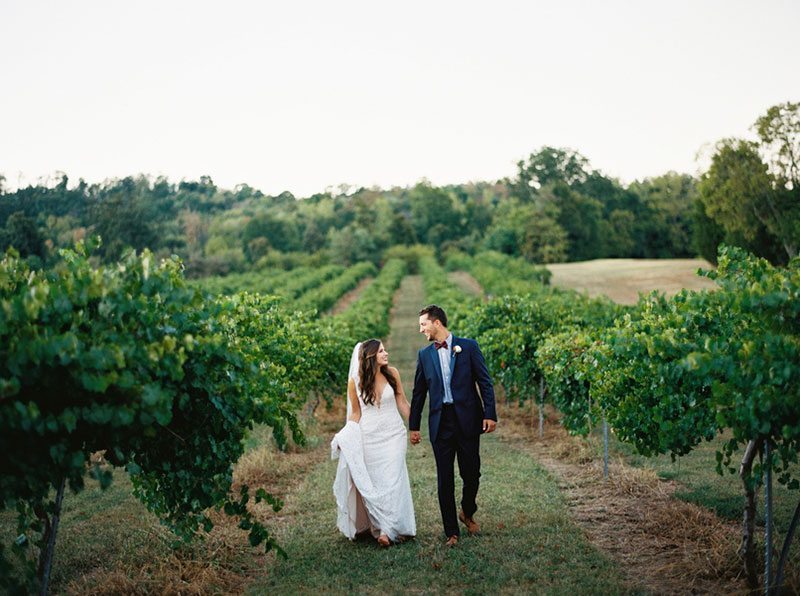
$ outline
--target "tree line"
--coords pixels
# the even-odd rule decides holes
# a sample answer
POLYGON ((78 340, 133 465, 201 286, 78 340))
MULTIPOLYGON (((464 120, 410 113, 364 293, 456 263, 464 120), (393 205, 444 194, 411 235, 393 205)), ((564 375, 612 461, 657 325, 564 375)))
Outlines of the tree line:
POLYGON ((796 255, 800 239, 800 104, 786 103, 772 107, 753 124, 757 140, 723 139, 715 146, 709 169, 698 178, 673 172, 625 185, 591 167, 589 160, 575 150, 545 146, 518 162, 515 176, 495 181, 439 186, 422 181, 411 187, 353 189, 343 186, 300 199, 287 192, 271 197, 243 183, 231 190, 218 188, 210 177, 174 183, 162 177, 135 176, 92 184, 70 185, 66 173, 54 184, 41 184, 6 192, 0 176, 0 248, 15 247, 22 256, 46 261, 56 250, 98 233, 105 241, 97 254, 108 263, 119 258, 127 247, 153 250, 156 256, 181 255, 192 277, 271 267, 289 268, 330 263, 380 262, 392 246, 433 245, 439 257, 452 248, 469 254, 488 249, 540 263, 622 257, 667 258, 702 256, 714 262, 719 244, 737 245, 781 265, 796 255))

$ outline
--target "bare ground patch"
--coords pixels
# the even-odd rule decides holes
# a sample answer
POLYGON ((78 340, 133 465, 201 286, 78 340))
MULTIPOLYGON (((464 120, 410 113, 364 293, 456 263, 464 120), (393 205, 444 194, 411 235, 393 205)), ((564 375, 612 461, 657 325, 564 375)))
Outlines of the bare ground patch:
POLYGON ((537 428, 532 427, 530 409, 523 414, 517 407, 501 406, 501 439, 527 452, 556 478, 574 518, 581 526, 590 541, 619 561, 621 570, 632 587, 661 594, 714 593, 738 594, 747 592, 737 552, 740 534, 739 525, 721 519, 709 510, 673 497, 678 484, 659 479, 653 471, 634 468, 620 461, 610 462, 608 482, 603 480, 602 460, 596 458, 585 440, 571 436, 556 422, 553 412, 541 440, 537 428))

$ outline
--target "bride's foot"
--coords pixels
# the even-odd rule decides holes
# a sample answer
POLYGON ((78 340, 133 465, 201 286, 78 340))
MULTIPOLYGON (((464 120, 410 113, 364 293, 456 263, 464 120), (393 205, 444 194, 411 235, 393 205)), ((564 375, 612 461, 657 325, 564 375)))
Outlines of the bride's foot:
POLYGON ((387 535, 383 534, 381 534, 378 538, 377 540, 378 544, 382 547, 387 547, 391 544, 390 540, 387 535))

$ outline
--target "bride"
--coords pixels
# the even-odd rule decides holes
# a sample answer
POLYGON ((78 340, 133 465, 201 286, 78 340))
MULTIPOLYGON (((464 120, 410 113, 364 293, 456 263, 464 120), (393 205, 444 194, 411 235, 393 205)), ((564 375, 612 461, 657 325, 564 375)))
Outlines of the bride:
POLYGON ((332 440, 332 458, 340 458, 333 488, 338 510, 337 525, 341 532, 351 540, 359 533, 370 531, 381 546, 388 546, 402 537, 414 536, 417 530, 406 463, 407 433, 403 418, 409 419, 410 406, 403 390, 398 370, 388 366, 388 354, 380 340, 371 339, 356 345, 352 356, 348 381, 348 413, 346 425, 332 440))

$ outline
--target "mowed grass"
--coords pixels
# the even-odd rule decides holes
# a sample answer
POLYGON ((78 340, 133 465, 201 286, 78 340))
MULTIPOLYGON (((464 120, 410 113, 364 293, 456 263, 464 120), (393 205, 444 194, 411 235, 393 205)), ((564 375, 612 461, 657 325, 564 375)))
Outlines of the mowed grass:
POLYGON ((268 569, 268 580, 250 585, 251 593, 310 593, 320 591, 373 593, 426 593, 453 592, 479 594, 490 592, 576 593, 622 593, 626 590, 612 561, 591 546, 569 516, 566 505, 552 478, 523 453, 514 451, 494 436, 482 441, 482 479, 477 517, 484 527, 480 537, 463 536, 457 548, 445 548, 436 493, 435 466, 430 445, 424 443, 409 450, 408 460, 419 535, 413 540, 382 550, 371 537, 351 543, 335 528, 336 510, 331 491, 336 462, 326 462, 315 469, 289 498, 285 514, 293 520, 283 525, 277 537, 289 554, 288 561, 274 559, 268 569))
POLYGON ((697 275, 697 269, 711 270, 713 265, 702 259, 600 259, 591 261, 546 265, 552 273, 551 285, 568 288, 587 294, 592 297, 604 295, 621 304, 636 304, 639 294, 656 290, 672 295, 684 288, 696 290, 714 288, 715 284, 706 278, 697 275))

